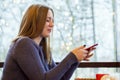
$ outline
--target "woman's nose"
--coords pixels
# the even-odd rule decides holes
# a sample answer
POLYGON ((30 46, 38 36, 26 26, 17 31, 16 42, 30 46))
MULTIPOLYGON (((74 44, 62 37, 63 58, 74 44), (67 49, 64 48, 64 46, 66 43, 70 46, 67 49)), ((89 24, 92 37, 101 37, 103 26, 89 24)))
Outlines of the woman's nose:
POLYGON ((54 22, 51 21, 49 24, 50 27, 53 27, 54 26, 54 22))

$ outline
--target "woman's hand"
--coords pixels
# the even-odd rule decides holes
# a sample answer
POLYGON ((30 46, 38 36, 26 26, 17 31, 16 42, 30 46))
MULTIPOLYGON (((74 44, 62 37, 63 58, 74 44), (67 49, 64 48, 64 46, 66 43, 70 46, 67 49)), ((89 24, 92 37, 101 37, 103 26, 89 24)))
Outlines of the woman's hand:
MULTIPOLYGON (((94 47, 91 47, 89 50, 87 56, 82 60, 89 61, 89 59, 92 55, 93 57, 93 52, 91 55, 91 52, 97 48, 94 47)), ((86 51, 86 48, 85 49, 86 51)))
POLYGON ((79 61, 86 60, 84 61, 89 61, 89 58, 94 54, 91 54, 91 50, 92 51, 97 48, 94 47, 89 50, 90 51, 86 50, 85 46, 81 46, 77 48, 76 47, 73 51, 72 49, 72 52, 76 57, 78 60, 79 61))

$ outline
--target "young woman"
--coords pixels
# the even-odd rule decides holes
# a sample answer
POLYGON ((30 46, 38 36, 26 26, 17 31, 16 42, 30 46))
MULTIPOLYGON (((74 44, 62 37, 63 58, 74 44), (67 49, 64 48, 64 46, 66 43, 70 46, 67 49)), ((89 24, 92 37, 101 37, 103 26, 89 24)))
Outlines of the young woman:
POLYGON ((80 61, 85 60, 89 60, 89 58, 93 55, 89 53, 95 49, 96 48, 93 48, 89 51, 86 50, 84 46, 79 47, 72 50, 58 65, 54 62, 50 52, 49 39, 51 37, 49 37, 54 25, 54 14, 52 9, 46 6, 38 4, 34 4, 29 7, 24 15, 21 23, 19 32, 16 39, 13 40, 7 55, 6 60, 4 64, 2 78, 2 80, 69 80, 72 75, 74 71, 78 66, 80 61))

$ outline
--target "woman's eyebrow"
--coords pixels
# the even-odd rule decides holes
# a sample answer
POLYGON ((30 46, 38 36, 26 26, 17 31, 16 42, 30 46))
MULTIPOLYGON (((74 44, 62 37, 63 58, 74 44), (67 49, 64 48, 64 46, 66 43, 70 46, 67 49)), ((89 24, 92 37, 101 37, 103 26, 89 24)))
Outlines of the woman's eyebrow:
POLYGON ((54 19, 50 17, 47 17, 47 19, 49 19, 53 21, 54 21, 54 19))
POLYGON ((51 17, 46 17, 49 19, 51 19, 51 17))

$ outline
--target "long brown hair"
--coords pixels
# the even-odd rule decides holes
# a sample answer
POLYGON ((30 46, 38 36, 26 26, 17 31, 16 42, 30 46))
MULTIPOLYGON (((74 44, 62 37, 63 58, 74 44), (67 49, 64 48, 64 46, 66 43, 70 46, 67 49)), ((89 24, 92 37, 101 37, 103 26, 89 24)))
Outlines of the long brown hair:
MULTIPOLYGON (((22 20, 19 31, 17 38, 12 41, 14 42, 21 37, 26 37, 26 36, 32 39, 38 36, 42 33, 46 20, 47 15, 49 8, 52 12, 54 11, 50 8, 46 6, 38 4, 34 4, 30 6, 25 13, 22 19, 22 20)), ((45 58, 49 65, 51 61, 50 45, 50 38, 43 38, 41 41, 40 45, 43 47, 43 51, 45 54, 45 58)))

